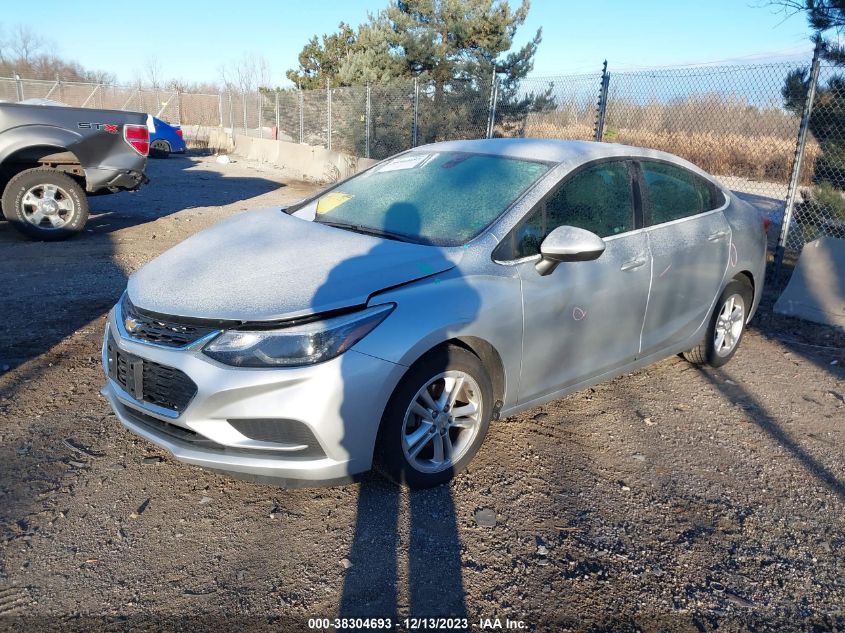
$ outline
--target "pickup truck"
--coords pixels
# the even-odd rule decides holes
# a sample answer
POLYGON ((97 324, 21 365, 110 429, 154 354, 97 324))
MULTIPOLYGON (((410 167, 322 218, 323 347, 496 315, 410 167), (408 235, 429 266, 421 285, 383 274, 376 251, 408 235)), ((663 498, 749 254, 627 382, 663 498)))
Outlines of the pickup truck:
POLYGON ((88 202, 86 196, 136 189, 149 180, 144 173, 149 147, 149 133, 146 114, 122 111, 13 103, 0 103, 0 199, 3 216, 25 235, 42 240, 62 240, 82 231, 88 217, 88 202))

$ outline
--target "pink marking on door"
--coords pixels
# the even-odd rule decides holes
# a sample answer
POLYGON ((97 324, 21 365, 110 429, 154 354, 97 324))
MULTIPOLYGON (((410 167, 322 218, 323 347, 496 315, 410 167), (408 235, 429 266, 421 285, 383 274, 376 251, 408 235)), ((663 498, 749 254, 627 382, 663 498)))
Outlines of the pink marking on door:
POLYGON ((585 319, 587 315, 587 312, 579 306, 574 306, 572 313, 572 318, 577 321, 585 319))

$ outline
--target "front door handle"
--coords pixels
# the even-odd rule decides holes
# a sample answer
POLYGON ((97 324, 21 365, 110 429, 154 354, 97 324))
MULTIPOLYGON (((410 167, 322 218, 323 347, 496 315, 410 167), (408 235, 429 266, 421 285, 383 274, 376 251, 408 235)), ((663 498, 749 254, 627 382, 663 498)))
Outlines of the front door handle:
POLYGON ((720 240, 728 235, 728 231, 723 230, 712 233, 708 235, 707 240, 713 242, 720 240))
POLYGON ((622 264, 620 269, 625 272, 632 271, 641 267, 647 263, 647 257, 641 256, 634 259, 627 261, 622 264))

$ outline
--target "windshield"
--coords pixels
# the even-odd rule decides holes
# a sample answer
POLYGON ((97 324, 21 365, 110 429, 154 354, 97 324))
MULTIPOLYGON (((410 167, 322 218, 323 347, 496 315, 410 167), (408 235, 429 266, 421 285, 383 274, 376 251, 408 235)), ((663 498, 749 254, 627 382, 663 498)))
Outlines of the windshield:
POLYGON ((388 160, 310 201, 297 210, 297 215, 307 217, 313 215, 315 221, 396 239, 445 246, 462 245, 483 231, 531 185, 550 169, 548 163, 481 154, 431 151, 407 153, 388 160))

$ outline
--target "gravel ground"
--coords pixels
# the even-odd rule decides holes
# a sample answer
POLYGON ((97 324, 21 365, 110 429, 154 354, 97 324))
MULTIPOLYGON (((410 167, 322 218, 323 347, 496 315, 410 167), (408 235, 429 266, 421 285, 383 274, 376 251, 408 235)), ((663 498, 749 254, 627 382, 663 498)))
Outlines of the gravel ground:
POLYGON ((734 360, 723 370, 698 370, 677 357, 495 424, 470 469, 445 488, 409 494, 370 476, 363 483, 326 489, 288 490, 236 481, 180 463, 121 427, 98 392, 103 379, 99 356, 104 315, 123 289, 127 275, 173 244, 228 215, 303 198, 314 186, 280 180, 273 171, 243 162, 220 166, 203 156, 149 162, 153 183, 136 193, 96 198, 87 233, 59 245, 26 242, 1 223, 0 384, 0 630, 303 630, 309 618, 441 616, 466 617, 475 631, 488 619, 521 621, 527 630, 832 630, 845 628, 845 435, 845 333, 771 315, 771 292, 734 360))

